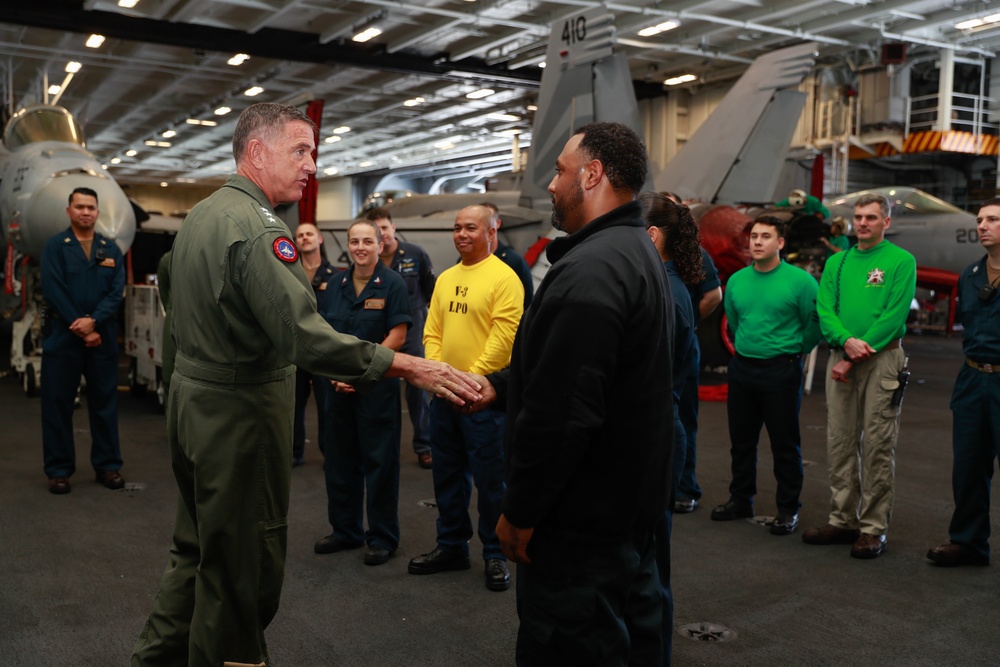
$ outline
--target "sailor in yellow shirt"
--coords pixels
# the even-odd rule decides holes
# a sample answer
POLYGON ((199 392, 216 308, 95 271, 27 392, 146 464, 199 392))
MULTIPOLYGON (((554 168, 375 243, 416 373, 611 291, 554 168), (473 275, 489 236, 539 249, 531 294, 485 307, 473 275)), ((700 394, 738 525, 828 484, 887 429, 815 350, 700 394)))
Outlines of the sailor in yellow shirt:
MULTIPOLYGON (((462 570, 470 568, 469 541, 473 535, 468 509, 474 480, 478 493, 478 533, 483 545, 486 588, 497 592, 509 589, 509 573, 495 529, 500 516, 504 490, 503 437, 504 415, 490 410, 470 415, 461 415, 436 396, 431 403, 431 442, 434 486, 439 515, 437 522, 437 547, 432 551, 409 561, 410 574, 432 574, 447 570, 462 570)), ((481 374, 497 371, 508 365, 515 335, 523 310, 524 290, 518 276, 489 250, 497 234, 490 209, 477 205, 461 209, 454 224, 454 242, 462 261, 444 272, 437 278, 424 330, 425 358, 449 362, 457 368, 481 374)))

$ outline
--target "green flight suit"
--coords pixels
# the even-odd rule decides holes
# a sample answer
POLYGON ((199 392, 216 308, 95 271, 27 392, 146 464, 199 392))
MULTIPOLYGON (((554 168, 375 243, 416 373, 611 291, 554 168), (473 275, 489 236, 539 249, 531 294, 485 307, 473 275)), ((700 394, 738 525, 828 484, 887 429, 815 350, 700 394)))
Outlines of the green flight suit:
POLYGON ((316 302, 284 223, 277 217, 263 192, 247 178, 234 174, 225 186, 192 209, 175 241, 171 263, 171 301, 177 356, 167 404, 168 435, 172 464, 180 494, 169 563, 151 613, 133 654, 132 666, 220 667, 224 661, 255 663, 269 660, 263 632, 277 611, 285 562, 293 424, 295 366, 365 388, 379 381, 392 363, 392 350, 335 332, 316 310, 316 302))

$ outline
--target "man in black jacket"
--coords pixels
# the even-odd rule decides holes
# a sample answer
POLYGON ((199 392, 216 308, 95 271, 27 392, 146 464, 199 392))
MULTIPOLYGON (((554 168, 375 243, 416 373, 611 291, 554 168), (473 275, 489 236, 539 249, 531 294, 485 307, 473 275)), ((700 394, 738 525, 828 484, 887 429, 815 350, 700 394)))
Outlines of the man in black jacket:
POLYGON ((617 123, 591 123, 569 139, 557 162, 555 175, 548 188, 553 200, 552 224, 570 235, 553 241, 547 250, 552 266, 519 325, 509 370, 490 376, 499 405, 507 408, 505 451, 507 489, 497 530, 505 556, 518 563, 517 590, 520 624, 516 653, 517 665, 661 664, 661 590, 654 563, 653 528, 666 516, 672 449, 671 341, 673 305, 663 265, 645 231, 636 197, 645 182, 647 162, 644 146, 631 130, 617 123))

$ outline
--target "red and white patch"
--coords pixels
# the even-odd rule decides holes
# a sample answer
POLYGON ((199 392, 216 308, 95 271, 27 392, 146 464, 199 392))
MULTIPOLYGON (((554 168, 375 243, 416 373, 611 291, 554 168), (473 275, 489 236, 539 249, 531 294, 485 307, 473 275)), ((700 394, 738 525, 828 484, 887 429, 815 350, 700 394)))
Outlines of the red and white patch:
POLYGON ((287 263, 293 263, 298 261, 299 255, 297 248, 293 242, 288 237, 280 237, 274 241, 272 248, 275 254, 279 259, 287 263))

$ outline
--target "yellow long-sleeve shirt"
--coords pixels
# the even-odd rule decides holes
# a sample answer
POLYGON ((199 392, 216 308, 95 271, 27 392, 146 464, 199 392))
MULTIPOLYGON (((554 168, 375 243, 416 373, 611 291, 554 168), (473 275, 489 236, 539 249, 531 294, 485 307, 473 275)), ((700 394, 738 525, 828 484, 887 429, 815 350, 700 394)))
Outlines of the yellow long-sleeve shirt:
POLYGON ((518 276, 497 257, 491 255, 479 263, 469 266, 458 264, 444 271, 437 279, 424 329, 425 358, 445 362, 460 370, 483 374, 497 371, 508 365, 515 335, 523 310, 524 291, 518 276))

